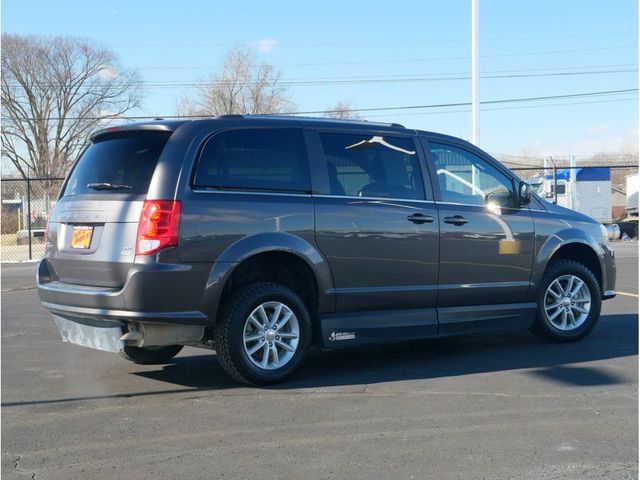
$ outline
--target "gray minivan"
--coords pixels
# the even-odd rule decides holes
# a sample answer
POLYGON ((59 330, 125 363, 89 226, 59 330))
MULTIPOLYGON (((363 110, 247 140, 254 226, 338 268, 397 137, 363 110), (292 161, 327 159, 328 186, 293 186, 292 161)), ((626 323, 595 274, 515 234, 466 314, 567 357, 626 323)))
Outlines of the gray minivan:
POLYGON ((298 369, 313 344, 328 348, 524 328, 553 341, 578 341, 595 327, 603 300, 615 296, 615 262, 605 229, 593 219, 545 201, 504 166, 478 148, 458 138, 386 124, 305 118, 233 115, 193 121, 159 121, 125 125, 96 132, 67 177, 49 221, 45 258, 39 263, 37 284, 42 305, 51 312, 64 341, 119 353, 137 363, 167 363, 185 344, 214 349, 224 370, 237 381, 263 385, 286 379, 298 369))

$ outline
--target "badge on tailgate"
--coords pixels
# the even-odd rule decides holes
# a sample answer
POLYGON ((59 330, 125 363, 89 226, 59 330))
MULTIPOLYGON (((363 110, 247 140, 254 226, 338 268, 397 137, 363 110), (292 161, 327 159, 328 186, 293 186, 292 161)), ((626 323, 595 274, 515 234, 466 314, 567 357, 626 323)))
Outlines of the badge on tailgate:
POLYGON ((73 229, 71 243, 71 247, 75 249, 86 249, 90 248, 91 241, 94 227, 92 226, 74 226, 73 229))

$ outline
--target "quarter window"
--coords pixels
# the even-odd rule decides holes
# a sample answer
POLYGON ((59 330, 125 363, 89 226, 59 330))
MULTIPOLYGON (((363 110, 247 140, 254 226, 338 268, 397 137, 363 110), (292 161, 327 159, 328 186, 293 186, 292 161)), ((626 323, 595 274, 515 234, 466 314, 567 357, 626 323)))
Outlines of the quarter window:
POLYGON ((485 160, 468 151, 449 145, 431 143, 431 151, 437 174, 441 200, 446 202, 483 205, 491 203, 506 207, 513 207, 515 198, 512 180, 485 160))
POLYGON ((331 195, 412 199, 424 199, 424 187, 419 166, 417 154, 413 140, 405 138, 367 134, 338 134, 322 133, 320 135, 329 181, 331 195))
POLYGON ((208 188, 310 192, 311 188, 307 156, 302 131, 298 129, 275 129, 244 129, 232 130, 220 133, 208 140, 201 153, 194 181, 194 187, 208 188))

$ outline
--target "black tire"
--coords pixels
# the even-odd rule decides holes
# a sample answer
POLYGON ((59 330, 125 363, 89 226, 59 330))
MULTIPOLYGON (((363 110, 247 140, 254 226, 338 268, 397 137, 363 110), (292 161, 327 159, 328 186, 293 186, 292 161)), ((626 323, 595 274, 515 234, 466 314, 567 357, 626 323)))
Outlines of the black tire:
POLYGON ((554 261, 548 267, 541 282, 536 299, 538 306, 536 318, 531 328, 532 333, 543 339, 559 342, 568 342, 580 340, 590 333, 595 326, 600 316, 602 302, 600 286, 594 273, 586 266, 576 261, 563 259, 554 261), (591 306, 586 319, 583 324, 572 330, 564 331, 556 327, 549 321, 545 312, 544 300, 546 291, 553 281, 563 275, 574 275, 584 282, 588 288, 591 299, 591 306))
POLYGON ((169 345, 171 346, 149 347, 145 347, 125 346, 121 354, 122 357, 127 360, 139 364, 159 364, 166 363, 181 351, 183 347, 182 345, 169 345))
POLYGON ((291 377, 299 369, 309 350, 311 341, 311 322, 308 309, 303 300, 292 290, 282 285, 273 283, 255 283, 241 288, 232 294, 230 298, 225 304, 216 324, 214 332, 214 345, 221 366, 228 375, 238 382, 249 385, 265 385, 281 382, 291 377), (243 334, 246 320, 254 309, 264 303, 277 301, 285 305, 295 314, 299 328, 299 338, 297 348, 290 360, 282 367, 269 370, 261 368, 253 364, 245 351, 243 340, 243 334))

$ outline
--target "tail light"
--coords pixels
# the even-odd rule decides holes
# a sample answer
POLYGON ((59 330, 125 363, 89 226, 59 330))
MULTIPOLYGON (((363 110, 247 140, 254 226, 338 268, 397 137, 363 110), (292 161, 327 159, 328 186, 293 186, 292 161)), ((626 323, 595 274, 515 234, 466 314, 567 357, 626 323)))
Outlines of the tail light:
POLYGON ((139 223, 136 246, 136 255, 149 255, 168 247, 178 245, 178 237, 181 212, 181 202, 173 200, 146 200, 143 205, 141 216, 139 223))

